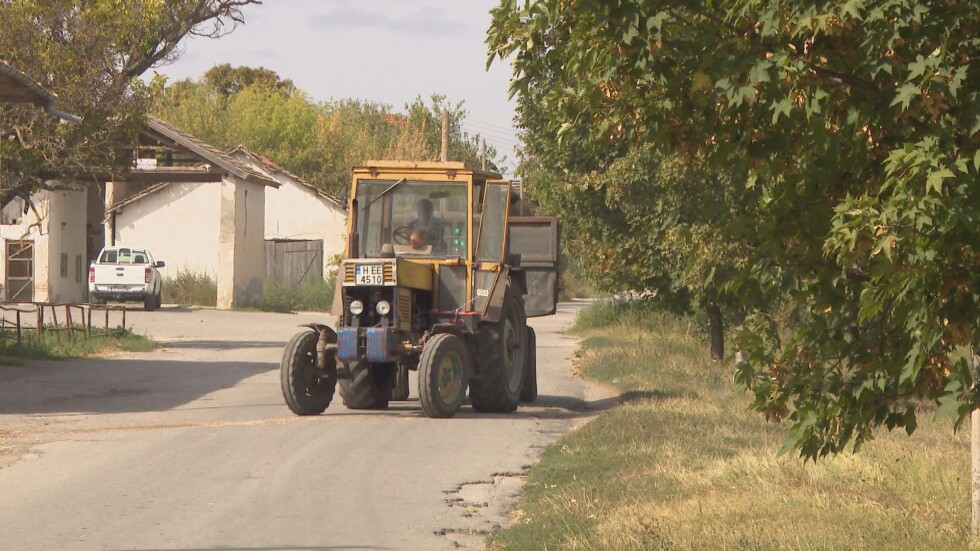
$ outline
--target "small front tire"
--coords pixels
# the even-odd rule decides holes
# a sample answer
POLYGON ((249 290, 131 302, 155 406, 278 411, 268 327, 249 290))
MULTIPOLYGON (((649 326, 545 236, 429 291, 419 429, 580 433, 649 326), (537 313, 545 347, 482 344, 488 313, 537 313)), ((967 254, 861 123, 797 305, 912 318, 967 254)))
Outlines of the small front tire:
POLYGON ((422 409, 427 416, 433 418, 448 418, 454 416, 460 408, 465 397, 469 372, 472 368, 470 352, 461 338, 451 334, 437 334, 424 345, 419 363, 419 396, 422 409))

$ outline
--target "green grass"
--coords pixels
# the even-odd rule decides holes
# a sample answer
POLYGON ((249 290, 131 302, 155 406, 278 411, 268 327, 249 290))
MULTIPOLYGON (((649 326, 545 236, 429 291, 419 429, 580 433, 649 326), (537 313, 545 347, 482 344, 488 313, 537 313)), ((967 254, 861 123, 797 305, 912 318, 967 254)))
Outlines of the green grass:
POLYGON ((267 280, 263 286, 263 299, 251 306, 260 310, 276 312, 311 311, 329 311, 332 305, 335 285, 335 277, 329 277, 325 279, 313 279, 298 287, 275 280, 267 280))
MULTIPOLYGON (((268 280, 263 283, 263 299, 247 305, 244 309, 253 309, 276 312, 311 311, 329 311, 332 305, 335 282, 335 277, 329 277, 323 280, 317 279, 309 281, 298 287, 276 280, 268 280)), ((216 281, 210 275, 180 270, 173 276, 164 279, 162 289, 162 299, 164 303, 191 306, 199 306, 212 307, 216 306, 217 290, 216 281)))
POLYGON ((217 297, 217 284, 215 279, 206 274, 182 270, 179 270, 172 276, 164 278, 162 285, 162 303, 192 306, 202 306, 215 307, 217 297))
POLYGON ((0 342, 0 360, 7 364, 16 363, 16 359, 65 359, 98 356, 115 352, 146 352, 155 349, 157 345, 152 339, 134 334, 130 330, 117 327, 105 334, 105 330, 93 332, 92 336, 86 337, 82 328, 76 328, 73 339, 69 339, 67 332, 63 331, 58 335, 51 331, 47 331, 40 336, 35 333, 25 334, 19 343, 8 338, 0 342))
POLYGON ((969 434, 954 434, 948 421, 923 416, 914 436, 883 432, 859 452, 807 463, 792 455, 776 456, 786 427, 766 423, 759 414, 747 410, 748 397, 733 387, 730 368, 710 362, 705 345, 686 319, 669 316, 638 306, 604 302, 582 312, 574 332, 585 339, 578 369, 589 378, 616 386, 626 401, 546 449, 539 464, 531 469, 516 523, 488 540, 490 550, 606 549, 949 549, 980 548, 969 533, 969 434))

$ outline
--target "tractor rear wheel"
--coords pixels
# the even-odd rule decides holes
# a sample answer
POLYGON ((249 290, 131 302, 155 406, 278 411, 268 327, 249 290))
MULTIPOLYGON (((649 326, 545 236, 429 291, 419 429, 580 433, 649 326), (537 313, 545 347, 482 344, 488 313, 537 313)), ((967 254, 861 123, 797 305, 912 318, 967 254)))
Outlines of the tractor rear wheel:
POLYGON ((396 373, 395 383, 391 393, 390 401, 403 401, 408 400, 410 392, 409 379, 409 370, 407 366, 403 365, 398 365, 396 373))
POLYGON ((374 364, 362 361, 351 363, 349 367, 351 379, 340 379, 339 389, 344 405, 350 409, 386 409, 394 380, 394 364, 374 364))
MULTIPOLYGON (((334 395, 336 382, 336 370, 319 371, 316 366, 316 344, 320 333, 311 330, 298 333, 290 340, 285 349, 280 368, 281 382, 284 398, 290 410, 299 415, 318 415, 328 407, 334 395)), ((337 341, 334 333, 332 343, 337 341)), ((335 361, 332 356, 327 359, 335 361)))
POLYGON ((480 412, 507 413, 515 411, 519 402, 525 375, 526 342, 527 338, 526 321, 523 299, 512 286, 508 286, 504 300, 501 319, 496 323, 482 323, 477 336, 478 344, 477 362, 481 379, 474 379, 470 384, 470 397, 473 408, 480 412))
POLYGON ((468 374, 472 368, 470 352, 462 339, 452 334, 438 334, 431 338, 423 348, 419 364, 419 396, 422 410, 430 418, 448 418, 454 416, 461 406, 466 394, 468 374))
POLYGON ((538 393, 536 371, 536 335, 533 328, 528 327, 526 339, 525 378, 521 391, 520 398, 522 402, 532 402, 536 400, 538 393))

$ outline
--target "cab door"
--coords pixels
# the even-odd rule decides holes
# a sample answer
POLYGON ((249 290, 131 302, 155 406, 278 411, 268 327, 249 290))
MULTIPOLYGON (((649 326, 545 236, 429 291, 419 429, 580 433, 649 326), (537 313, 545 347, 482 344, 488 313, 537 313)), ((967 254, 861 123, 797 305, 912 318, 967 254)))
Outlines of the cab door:
POLYGON ((520 268, 525 272, 527 288, 525 299, 525 310, 528 317, 535 317, 555 314, 557 307, 559 288, 560 249, 560 225, 557 218, 549 217, 510 217, 508 226, 507 251, 508 255, 520 255, 520 268))

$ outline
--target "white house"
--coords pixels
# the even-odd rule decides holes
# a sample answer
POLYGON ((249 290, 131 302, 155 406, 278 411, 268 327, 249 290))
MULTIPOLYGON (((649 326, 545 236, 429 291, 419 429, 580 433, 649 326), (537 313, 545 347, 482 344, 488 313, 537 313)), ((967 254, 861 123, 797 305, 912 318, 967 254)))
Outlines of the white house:
MULTIPOLYGON (((340 201, 267 158, 240 146, 228 152, 230 156, 254 170, 261 172, 281 185, 277 188, 267 188, 265 199, 265 237, 267 254, 274 254, 279 250, 272 243, 282 243, 298 245, 304 242, 319 249, 319 259, 322 269, 319 273, 326 277, 334 268, 333 259, 343 251, 347 216, 346 208, 340 201)), ((272 263, 279 259, 269 258, 267 262, 272 263)), ((273 271, 268 269, 267 276, 273 271)))
POLYGON ((53 191, 43 190, 32 194, 29 203, 19 196, 8 202, 0 212, 0 238, 3 242, 3 261, 0 265, 0 279, 3 283, 0 300, 14 302, 78 303, 85 302, 87 270, 86 213, 87 189, 81 185, 79 189, 53 191))
POLYGON ((278 182, 159 119, 150 118, 135 151, 136 168, 130 177, 142 183, 157 181, 145 187, 138 187, 131 182, 109 182, 106 186, 105 244, 147 247, 156 258, 166 261, 165 276, 173 276, 181 270, 209 276, 217 282, 217 307, 224 308, 245 305, 260 298, 265 274, 265 254, 264 250, 266 189, 280 187, 278 182))
MULTIPOLYGON (((0 211, 0 239, 3 243, 2 258, 0 265, 0 301, 12 301, 66 303, 84 301, 87 285, 86 216, 87 186, 61 191, 43 190, 31 194, 28 201, 23 197, 8 197, 3 194, 3 168, 0 164, 0 196, 3 200, 3 207, 0 211)), ((25 103, 36 105, 51 114, 68 121, 79 122, 78 117, 60 111, 52 107, 58 97, 22 73, 0 60, 0 102, 25 103)), ((5 137, 7 129, 0 127, 0 137, 5 137)))

